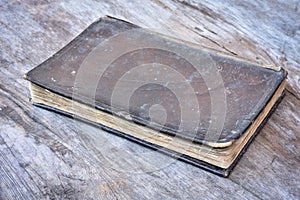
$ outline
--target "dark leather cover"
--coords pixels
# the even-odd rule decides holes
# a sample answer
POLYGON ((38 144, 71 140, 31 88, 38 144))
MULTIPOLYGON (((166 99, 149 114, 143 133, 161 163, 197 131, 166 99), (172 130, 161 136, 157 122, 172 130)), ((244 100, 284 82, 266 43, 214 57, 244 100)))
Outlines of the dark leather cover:
MULTIPOLYGON (((277 71, 219 54, 215 52, 204 50, 186 42, 178 41, 146 30, 124 21, 110 17, 105 17, 92 24, 82 33, 62 49, 43 63, 26 74, 28 80, 42 87, 64 96, 95 107, 99 109, 119 116, 138 124, 147 126, 160 131, 200 143, 208 142, 221 143, 229 142, 239 138, 252 123, 267 103, 285 77, 284 69, 277 71), (157 109, 164 112, 156 116, 151 116, 151 108, 160 104, 163 108, 157 109), (138 48, 139 42, 143 48, 138 48), (134 77, 129 75, 135 73, 134 77), (116 93, 121 92, 123 96, 116 93), (135 88, 129 91, 128 88, 135 88), (103 56, 94 56, 98 54, 103 56)), ((208 165, 207 169, 223 175, 227 173, 223 172, 208 165)), ((180 158, 193 163, 200 163, 191 158, 184 157, 180 158)), ((104 128, 116 133, 108 127, 104 128)), ((200 164, 203 168, 207 164, 200 164)), ((145 146, 154 146, 152 143, 145 146)))

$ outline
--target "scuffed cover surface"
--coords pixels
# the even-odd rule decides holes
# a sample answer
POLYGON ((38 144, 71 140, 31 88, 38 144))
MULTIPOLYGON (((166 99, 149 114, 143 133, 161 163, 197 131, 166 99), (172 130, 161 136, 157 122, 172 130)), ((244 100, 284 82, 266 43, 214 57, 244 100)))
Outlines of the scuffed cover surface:
MULTIPOLYGON (((196 95, 199 105, 200 117, 200 121, 197 128, 196 134, 191 134, 189 122, 179 128, 181 111, 177 96, 163 84, 146 84, 133 94, 130 103, 130 119, 138 123, 172 134, 199 142, 207 140, 206 135, 211 122, 211 98, 210 94, 215 88, 208 88, 203 78, 195 73, 195 69, 185 60, 171 53, 157 49, 142 49, 142 50, 130 52, 119 58, 113 62, 111 67, 106 70, 106 75, 101 77, 95 95, 95 106, 100 109, 110 112, 114 112, 111 107, 111 99, 116 80, 134 67, 146 62, 157 62, 171 67, 184 76, 195 92, 194 94, 186 94, 181 89, 187 83, 177 82, 173 83, 187 100, 191 98, 189 95, 196 95), (154 104, 159 104, 163 106, 167 113, 167 117, 164 124, 154 120, 150 123, 149 109, 154 104)), ((231 141, 240 137, 248 126, 255 120, 255 118, 266 104, 284 78, 284 71, 275 71, 244 62, 220 56, 220 55, 210 52, 209 54, 216 64, 222 77, 224 84, 226 99, 226 105, 223 106, 226 111, 226 117, 222 131, 216 142, 226 142, 231 141)), ((31 71, 27 75, 27 79, 36 84, 62 95, 70 98, 74 97, 74 86, 76 79, 76 74, 87 55, 98 45, 107 39, 115 35, 138 27, 129 23, 114 18, 106 17, 94 23, 81 34, 59 52, 31 71)), ((81 94, 82 98, 76 99, 85 103, 90 104, 89 95, 88 79, 87 78, 86 97, 84 92, 81 94)), ((123 106, 121 101, 117 108, 122 112, 123 106)), ((152 35, 159 40, 160 35, 152 35)), ((194 51, 201 51, 200 49, 196 49, 190 48, 194 51)), ((91 70, 90 75, 97 74, 91 70)), ((97 67, 101 68, 101 62, 97 67)), ((194 123, 192 118, 190 124, 194 123)))

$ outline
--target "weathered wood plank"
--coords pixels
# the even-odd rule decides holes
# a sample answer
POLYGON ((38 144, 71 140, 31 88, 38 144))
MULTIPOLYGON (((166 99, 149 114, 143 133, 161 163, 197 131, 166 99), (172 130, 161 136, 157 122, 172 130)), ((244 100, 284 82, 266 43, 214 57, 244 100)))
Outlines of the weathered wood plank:
MULTIPOLYGON (((105 1, 51 1, 1 1, 0 6, 0 64, 0 199, 60 199, 64 198, 71 199, 93 198, 104 199, 147 199, 151 198, 184 199, 197 199, 201 196, 205 199, 233 198, 240 199, 300 199, 300 147, 300 125, 300 58, 299 54, 300 40, 299 1, 290 2, 269 0, 265 1, 243 1, 239 2, 225 1, 221 3, 206 1, 181 1, 161 0, 128 2, 123 0, 105 1), (115 146, 126 152, 139 155, 147 150, 140 146, 124 140, 96 128, 32 106, 27 101, 29 95, 27 84, 22 78, 23 74, 50 56, 65 45, 96 19, 106 14, 125 19, 141 26, 151 28, 157 31, 195 42, 202 45, 263 63, 275 63, 286 67, 289 71, 288 92, 286 97, 240 161, 229 179, 224 179, 181 162, 174 162, 154 172, 151 167, 146 174, 140 169, 139 173, 116 170, 147 162, 138 160, 138 155, 123 163, 116 163, 117 156, 123 154, 111 147, 115 146), (105 142, 106 149, 99 146, 105 142)), ((160 160, 167 158, 157 152, 153 159, 160 160)))

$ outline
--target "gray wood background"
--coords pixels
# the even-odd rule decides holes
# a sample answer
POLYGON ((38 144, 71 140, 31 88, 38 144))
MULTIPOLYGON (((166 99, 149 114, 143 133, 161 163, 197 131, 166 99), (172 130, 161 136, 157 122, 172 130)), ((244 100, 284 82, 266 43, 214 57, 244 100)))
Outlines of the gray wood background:
MULTIPOLYGON (((300 199, 300 46, 300 0, 235 1, 149 0, 128 1, 124 0, 95 0, 91 1, 77 0, 60 1, 8 0, 0 0, 0 199, 224 199, 300 199), (156 168, 151 165, 145 167, 140 157, 149 150, 96 128, 33 106, 28 101, 29 96, 28 83, 21 77, 27 72, 59 50, 94 21, 104 15, 110 15, 129 21, 146 28, 151 28, 159 32, 194 42, 198 44, 252 60, 259 63, 281 65, 289 71, 287 91, 287 95, 240 161, 229 178, 222 178, 180 161, 171 162, 167 165, 156 168), (117 162, 123 151, 128 153, 127 160, 117 162), (141 166, 141 169, 130 170, 134 165, 141 166)), ((153 153, 153 161, 160 161, 167 158, 159 153, 153 153)))

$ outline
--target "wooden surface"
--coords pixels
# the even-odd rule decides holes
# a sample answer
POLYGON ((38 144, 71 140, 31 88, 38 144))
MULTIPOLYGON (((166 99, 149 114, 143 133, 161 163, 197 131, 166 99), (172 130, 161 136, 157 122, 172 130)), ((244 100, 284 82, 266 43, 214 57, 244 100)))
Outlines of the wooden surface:
MULTIPOLYGON (((166 0, 138 1, 114 0, 86 1, 82 0, 72 1, 37 1, 1 0, 0 5, 0 126, 0 199, 175 199, 300 199, 300 193, 300 46, 300 1, 276 1, 272 0, 260 1, 200 1, 166 0), (251 145, 228 179, 221 178, 193 166, 177 161, 157 169, 151 168, 132 171, 130 167, 138 162, 143 163, 138 156, 120 163, 116 163, 120 151, 110 147, 115 147, 136 155, 143 155, 145 148, 93 127, 33 106, 28 101, 29 94, 28 83, 22 79, 23 74, 43 61, 65 45, 94 21, 105 14, 125 19, 146 28, 151 28, 159 32, 192 41, 198 44, 252 60, 260 63, 281 65, 288 70, 289 76, 286 96, 275 112, 251 145)), ((167 159, 162 154, 154 153, 153 160, 167 159)))

